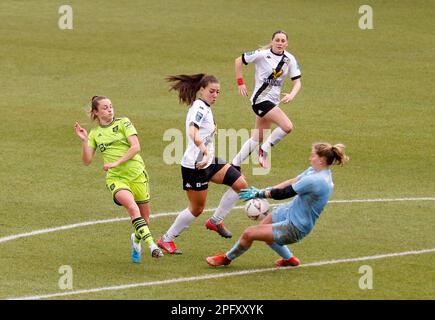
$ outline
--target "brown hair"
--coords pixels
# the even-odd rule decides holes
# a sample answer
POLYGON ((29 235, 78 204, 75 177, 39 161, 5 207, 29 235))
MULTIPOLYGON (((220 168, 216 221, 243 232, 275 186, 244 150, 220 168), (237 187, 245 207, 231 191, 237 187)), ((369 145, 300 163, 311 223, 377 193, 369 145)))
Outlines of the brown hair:
POLYGON ((316 153, 319 157, 323 157, 326 159, 327 165, 344 165, 349 159, 349 157, 345 155, 344 150, 345 146, 342 144, 338 144, 332 145, 328 143, 317 143, 312 145, 316 153))
POLYGON ((104 99, 109 99, 105 96, 93 96, 91 99, 91 107, 89 111, 89 114, 92 121, 98 120, 97 119, 97 117, 94 112, 98 111, 99 102, 104 99))
POLYGON ((178 91, 179 95, 179 99, 180 103, 184 103, 189 106, 195 101, 197 92, 202 88, 207 87, 209 83, 219 83, 216 77, 212 75, 208 75, 201 73, 200 74, 188 75, 180 75, 170 76, 166 77, 166 81, 170 83, 170 91, 173 90, 178 91))

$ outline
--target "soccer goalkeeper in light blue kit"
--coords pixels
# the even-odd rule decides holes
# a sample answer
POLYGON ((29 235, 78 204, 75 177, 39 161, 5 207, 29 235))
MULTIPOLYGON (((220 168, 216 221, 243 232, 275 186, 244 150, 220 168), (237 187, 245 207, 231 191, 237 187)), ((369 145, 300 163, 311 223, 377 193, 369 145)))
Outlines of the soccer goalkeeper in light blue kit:
POLYGON ((311 166, 295 178, 282 182, 274 187, 260 190, 253 187, 241 190, 239 194, 240 198, 245 201, 256 198, 269 198, 280 200, 295 197, 292 201, 279 205, 259 225, 247 227, 240 238, 227 253, 206 258, 207 263, 212 266, 218 266, 227 265, 247 251, 255 240, 264 241, 283 258, 276 261, 275 265, 283 267, 300 265, 300 260, 296 258, 286 245, 298 242, 310 233, 332 194, 333 188, 332 173, 330 167, 335 164, 344 165, 349 159, 344 153, 344 145, 340 144, 332 145, 328 143, 315 143, 312 148, 309 159, 311 166))

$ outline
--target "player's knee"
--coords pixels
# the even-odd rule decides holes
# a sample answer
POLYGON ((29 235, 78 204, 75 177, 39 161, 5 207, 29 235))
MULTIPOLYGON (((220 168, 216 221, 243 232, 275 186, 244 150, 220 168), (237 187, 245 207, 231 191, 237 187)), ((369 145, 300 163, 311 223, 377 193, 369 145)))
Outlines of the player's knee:
POLYGON ((243 184, 243 182, 241 182, 241 178, 245 179, 241 176, 241 174, 236 168, 232 166, 228 166, 228 168, 223 179, 222 183, 233 188, 236 192, 238 192, 237 188, 239 188, 239 184, 243 184))
POLYGON ((289 122, 287 123, 280 128, 287 134, 291 133, 294 129, 294 124, 293 126, 292 122, 289 122))
POLYGON ((232 186, 233 190, 237 192, 238 192, 242 189, 248 188, 248 185, 244 177, 242 176, 240 176, 232 186))
POLYGON ((131 216, 133 216, 140 215, 140 211, 136 203, 134 202, 130 203, 128 203, 125 207, 131 216))
POLYGON ((243 233, 241 237, 244 241, 248 241, 249 242, 253 240, 254 231, 253 231, 252 227, 248 227, 243 233))
POLYGON ((192 214, 196 217, 197 217, 204 211, 205 207, 205 205, 197 205, 193 207, 190 210, 192 214))

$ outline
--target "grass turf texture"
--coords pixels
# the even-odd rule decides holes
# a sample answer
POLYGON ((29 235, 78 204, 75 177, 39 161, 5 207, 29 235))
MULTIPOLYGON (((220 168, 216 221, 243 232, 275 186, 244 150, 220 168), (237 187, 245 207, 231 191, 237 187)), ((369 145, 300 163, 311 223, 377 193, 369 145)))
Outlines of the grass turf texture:
MULTIPOLYGON (((373 1, 374 30, 359 30, 358 1, 305 2, 257 1, 248 4, 231 1, 160 1, 116 1, 69 2, 74 11, 74 30, 60 30, 57 26, 59 1, 5 1, 0 4, 0 51, 2 134, 1 206, 0 237, 78 222, 127 216, 125 210, 114 205, 104 183, 101 156, 97 156, 91 167, 84 167, 80 160, 80 142, 71 129, 76 119, 89 130, 92 125, 85 114, 91 96, 101 94, 111 97, 117 116, 128 115, 138 130, 144 160, 151 178, 152 212, 183 210, 187 203, 182 189, 179 165, 165 165, 161 156, 168 143, 162 140, 165 130, 173 127, 183 131, 186 107, 178 105, 175 93, 169 93, 163 78, 170 74, 206 72, 216 75, 221 81, 221 95, 213 111, 219 128, 252 128, 254 120, 248 100, 237 96, 233 61, 236 56, 268 42, 273 31, 280 28, 289 31, 289 51, 295 55, 301 67, 303 88, 295 101, 282 107, 295 124, 295 131, 273 150, 273 168, 267 176, 252 176, 250 165, 243 168, 250 185, 264 187, 294 176, 306 168, 311 143, 318 141, 344 142, 351 160, 348 167, 334 169, 335 192, 332 199, 431 197, 435 195, 433 141, 435 126, 434 95, 431 81, 434 77, 435 5, 431 2, 373 1)), ((60 292, 58 267, 65 264, 74 267, 74 290, 266 267, 278 257, 264 245, 260 243, 228 268, 221 270, 210 269, 204 262, 205 256, 229 249, 233 243, 205 230, 202 224, 211 213, 205 214, 177 240, 186 255, 153 261, 145 254, 142 265, 131 265, 129 258, 129 234, 133 227, 127 222, 99 225, 0 243, 0 298, 60 292)), ((432 275, 433 254, 256 274, 220 279, 73 296, 67 298, 80 299, 434 299, 435 291, 432 275), (374 272, 374 290, 360 290, 358 267, 364 264, 372 265, 374 272)), ((311 235, 292 248, 303 263, 435 247, 433 202, 329 204, 311 235)), ((251 223, 240 209, 229 215, 226 223, 236 237, 251 223)), ((169 227, 175 217, 153 219, 150 229, 156 238, 169 227)), ((207 207, 216 207, 225 188, 211 185, 207 207)), ((253 89, 253 65, 244 69, 248 89, 253 89)), ((288 80, 284 91, 289 92, 288 80)))

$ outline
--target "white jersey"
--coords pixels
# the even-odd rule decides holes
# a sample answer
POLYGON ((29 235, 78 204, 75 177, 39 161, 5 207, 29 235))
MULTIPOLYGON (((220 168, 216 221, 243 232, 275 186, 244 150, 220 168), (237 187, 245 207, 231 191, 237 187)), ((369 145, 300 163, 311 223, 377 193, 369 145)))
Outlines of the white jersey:
POLYGON ((255 64, 255 88, 251 99, 252 105, 266 101, 270 101, 276 105, 278 105, 280 101, 280 95, 284 80, 288 75, 293 81, 301 77, 301 72, 294 56, 285 50, 281 55, 274 54, 271 49, 259 50, 245 53, 241 56, 244 64, 253 63, 255 64))
POLYGON ((195 164, 202 159, 203 155, 199 148, 194 143, 194 142, 189 135, 189 129, 192 124, 199 129, 199 135, 207 148, 209 157, 207 165, 204 168, 208 167, 214 160, 214 143, 215 125, 212 111, 209 105, 201 99, 196 99, 189 109, 186 119, 186 135, 188 143, 187 148, 182 158, 181 165, 186 168, 195 169, 195 164))

